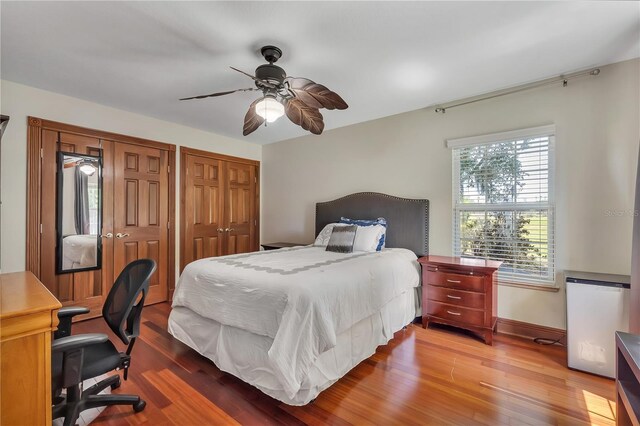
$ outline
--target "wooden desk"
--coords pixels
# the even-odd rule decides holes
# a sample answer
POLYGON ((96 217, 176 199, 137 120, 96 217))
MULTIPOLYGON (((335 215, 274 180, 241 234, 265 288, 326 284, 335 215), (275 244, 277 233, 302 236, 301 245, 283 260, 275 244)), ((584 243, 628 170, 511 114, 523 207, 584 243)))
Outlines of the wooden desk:
POLYGON ((3 426, 16 425, 50 425, 52 421, 51 396, 51 355, 52 333, 58 326, 57 312, 62 305, 30 271, 0 275, 0 422, 3 426))

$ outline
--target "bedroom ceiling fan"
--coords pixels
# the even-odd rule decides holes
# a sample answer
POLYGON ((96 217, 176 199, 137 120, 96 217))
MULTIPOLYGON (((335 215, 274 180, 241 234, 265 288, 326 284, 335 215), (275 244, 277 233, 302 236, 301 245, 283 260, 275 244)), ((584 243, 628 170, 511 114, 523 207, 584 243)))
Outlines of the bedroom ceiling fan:
POLYGON ((248 135, 253 132, 265 122, 270 123, 286 114, 291 121, 314 134, 320 135, 324 128, 323 117, 319 110, 320 108, 344 110, 349 106, 339 95, 322 85, 305 78, 300 78, 287 76, 285 70, 273 64, 282 56, 282 50, 274 46, 264 46, 261 50, 262 55, 268 63, 258 66, 255 71, 255 76, 233 67, 230 68, 241 73, 254 80, 256 88, 246 88, 184 98, 179 100, 201 99, 225 95, 237 92, 254 91, 261 91, 263 96, 255 100, 250 106, 244 118, 243 135, 248 135))

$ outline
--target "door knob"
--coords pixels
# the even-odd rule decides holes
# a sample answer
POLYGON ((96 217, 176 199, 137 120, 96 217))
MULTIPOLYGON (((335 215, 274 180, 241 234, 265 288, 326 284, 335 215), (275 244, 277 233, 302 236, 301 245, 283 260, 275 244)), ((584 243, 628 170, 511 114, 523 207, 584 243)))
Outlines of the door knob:
POLYGON ((222 228, 217 228, 217 232, 219 232, 220 233, 226 231, 222 228))
POLYGON ((102 237, 100 238, 112 238, 113 236, 113 234, 112 233, 108 233, 100 236, 102 237))
POLYGON ((129 237, 131 235, 128 233, 117 233, 115 236, 120 239, 121 238, 129 237))
POLYGON ((225 232, 230 232, 234 231, 234 228, 227 228, 226 227, 225 232))

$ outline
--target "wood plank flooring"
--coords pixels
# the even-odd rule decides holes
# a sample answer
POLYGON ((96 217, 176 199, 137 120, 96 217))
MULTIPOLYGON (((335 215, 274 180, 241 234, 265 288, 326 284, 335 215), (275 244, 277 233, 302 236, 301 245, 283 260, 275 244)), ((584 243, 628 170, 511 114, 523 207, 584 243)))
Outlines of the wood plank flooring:
MULTIPOLYGON (((147 401, 146 409, 136 415, 130 407, 108 407, 92 425, 193 425, 224 424, 265 425, 349 425, 385 425, 404 424, 411 425, 484 424, 488 425, 595 424, 611 425, 615 423, 615 396, 614 381, 567 369, 565 349, 558 346, 541 346, 520 338, 496 335, 493 346, 487 346, 478 340, 444 328, 425 330, 415 324, 397 333, 392 341, 356 367, 306 407, 291 407, 271 398, 238 379, 217 369, 213 363, 173 338, 166 330, 170 305, 164 303, 146 307, 143 312, 141 337, 135 345, 129 379, 115 393, 138 393, 147 401)), ((85 332, 109 332, 102 318, 74 324, 74 334, 85 332)))

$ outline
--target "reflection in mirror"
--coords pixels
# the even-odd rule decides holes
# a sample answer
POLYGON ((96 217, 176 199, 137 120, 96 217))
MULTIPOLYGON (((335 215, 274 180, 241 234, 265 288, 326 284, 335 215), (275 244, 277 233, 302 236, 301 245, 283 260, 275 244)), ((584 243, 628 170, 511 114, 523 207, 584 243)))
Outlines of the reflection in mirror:
POLYGON ((57 240, 56 261, 58 274, 101 268, 101 239, 100 235, 102 222, 102 170, 100 157, 64 152, 58 152, 57 187, 57 240))

